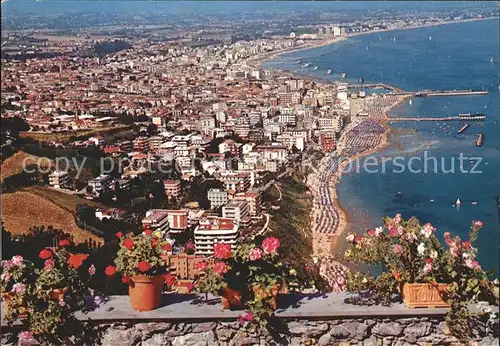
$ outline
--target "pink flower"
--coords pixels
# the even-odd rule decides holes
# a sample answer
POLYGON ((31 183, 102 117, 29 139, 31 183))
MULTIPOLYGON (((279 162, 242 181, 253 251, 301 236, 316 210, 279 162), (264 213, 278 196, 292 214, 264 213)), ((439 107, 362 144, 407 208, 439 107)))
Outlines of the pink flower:
POLYGON ((275 253, 278 249, 280 246, 280 242, 278 238, 274 237, 266 237, 262 242, 262 248, 264 252, 264 253, 269 254, 275 253))
POLYGON ((252 312, 248 312, 244 315, 240 315, 238 318, 240 324, 243 325, 244 325, 246 321, 251 322, 252 320, 253 322, 254 316, 252 312))
POLYGON ((397 237, 399 234, 398 229, 394 227, 390 226, 392 227, 389 227, 389 232, 390 236, 395 237, 397 237))
POLYGON ((484 223, 482 221, 478 220, 477 220, 473 222, 473 225, 476 227, 480 228, 484 226, 484 223))
POLYGON ((13 264, 11 260, 3 260, 2 262, 2 266, 4 270, 8 270, 12 268, 13 266, 13 264))
POLYGON ((402 220, 401 214, 397 214, 393 219, 393 221, 395 224, 399 224, 402 220))
POLYGON ((229 268, 227 264, 223 262, 216 262, 213 267, 214 272, 215 272, 220 275, 224 274, 228 272, 229 268))
POLYGON ((58 303, 59 303, 60 306, 64 307, 66 304, 64 300, 65 299, 60 299, 58 303))
POLYGON ((427 238, 429 238, 433 233, 436 229, 430 223, 426 223, 422 229, 421 230, 421 234, 422 234, 427 238))
POLYGON ((392 248, 393 252, 397 254, 400 254, 401 253, 403 249, 401 245, 399 244, 394 244, 392 248))
POLYGON ((18 337, 20 341, 32 341, 34 337, 34 334, 32 332, 28 331, 24 331, 20 333, 19 333, 18 337))
POLYGON ((0 280, 4 282, 8 282, 12 277, 13 276, 9 273, 2 273, 0 276, 0 280))
POLYGON ((44 262, 44 270, 49 271, 53 269, 55 265, 55 261, 53 259, 49 259, 44 262))
POLYGON ((261 250, 258 248, 252 248, 249 253, 249 258, 252 262, 253 261, 261 259, 261 258, 263 254, 262 250, 261 250))
POLYGON ((17 293, 23 293, 25 292, 26 286, 24 284, 20 283, 15 283, 13 286, 11 291, 17 293))
POLYGON ((17 255, 12 257, 11 261, 14 266, 18 266, 22 264, 23 262, 23 257, 19 255, 17 255))
POLYGON ((470 259, 472 258, 467 258, 464 262, 465 266, 472 269, 477 270, 481 269, 480 268, 478 261, 474 260, 470 259))
POLYGON ((363 238, 361 236, 357 235, 356 237, 355 235, 354 242, 354 243, 358 244, 361 243, 363 238))
POLYGON ((231 246, 230 244, 219 243, 214 245, 214 257, 218 259, 226 259, 232 257, 231 246))
POLYGON ((426 263, 424 267, 423 271, 425 274, 429 273, 432 269, 432 264, 430 263, 426 263))
POLYGON ((91 276, 95 274, 96 273, 96 269, 94 265, 92 263, 88 269, 89 275, 91 275, 91 276))
POLYGON ((376 231, 373 229, 369 229, 367 233, 371 236, 372 236, 372 237, 376 235, 376 231))
POLYGON ((450 232, 445 232, 444 235, 445 238, 449 238, 451 236, 450 232))

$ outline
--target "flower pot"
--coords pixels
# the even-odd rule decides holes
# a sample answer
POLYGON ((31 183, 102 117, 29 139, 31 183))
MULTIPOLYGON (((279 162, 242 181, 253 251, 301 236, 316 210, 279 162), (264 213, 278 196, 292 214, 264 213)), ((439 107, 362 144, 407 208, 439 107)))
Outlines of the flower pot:
POLYGON ((153 277, 149 277, 142 275, 133 275, 128 282, 129 286, 129 295, 131 307, 135 310, 140 311, 146 311, 153 310, 159 307, 161 303, 161 298, 164 282, 164 275, 158 275, 153 277))
POLYGON ((427 283, 415 283, 411 284, 405 283, 403 286, 402 293, 403 299, 407 307, 412 308, 430 308, 447 307, 451 306, 443 299, 446 297, 448 284, 443 284, 439 283, 435 284, 427 283))
POLYGON ((67 292, 68 288, 61 288, 59 289, 54 289, 50 292, 49 293, 49 298, 54 301, 58 301, 64 298, 65 293, 67 292))
MULTIPOLYGON (((15 298, 16 294, 12 292, 2 292, 1 295, 2 299, 4 303, 5 312, 8 312, 10 308, 12 302, 15 298)), ((27 310, 25 306, 20 306, 19 308, 19 312, 18 319, 23 320, 27 318, 27 310)))
POLYGON ((256 297, 260 297, 262 299, 269 299, 269 302, 271 306, 274 310, 277 308, 277 298, 279 291, 280 293, 281 285, 276 284, 271 287, 269 291, 267 291, 265 286, 261 285, 253 285, 252 288, 254 293, 256 297))
POLYGON ((222 305, 224 309, 239 308, 243 307, 242 298, 242 296, 240 292, 227 287, 223 287, 225 288, 222 288, 222 295, 221 293, 222 301, 222 305))

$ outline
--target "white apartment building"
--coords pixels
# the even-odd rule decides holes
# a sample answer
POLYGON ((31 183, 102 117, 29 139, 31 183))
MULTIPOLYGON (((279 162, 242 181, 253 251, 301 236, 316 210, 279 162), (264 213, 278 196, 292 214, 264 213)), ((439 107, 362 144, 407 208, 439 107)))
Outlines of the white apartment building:
POLYGON ((65 171, 58 171, 56 170, 49 174, 49 185, 55 188, 62 188, 67 186, 69 182, 69 172, 65 171))
POLYGON ((194 234, 196 249, 196 254, 199 255, 212 256, 214 252, 213 248, 215 244, 221 243, 230 244, 233 250, 236 248, 239 235, 239 229, 237 223, 232 219, 217 217, 207 217, 199 222, 198 226, 194 229, 194 234))
POLYGON ((222 216, 225 218, 234 219, 238 225, 243 226, 247 226, 250 222, 250 210, 249 205, 246 201, 242 200, 235 200, 233 199, 226 204, 222 209, 222 216))
POLYGON ((210 208, 212 209, 216 209, 219 207, 223 206, 227 203, 228 199, 228 195, 227 191, 213 188, 208 190, 207 197, 210 203, 210 208))

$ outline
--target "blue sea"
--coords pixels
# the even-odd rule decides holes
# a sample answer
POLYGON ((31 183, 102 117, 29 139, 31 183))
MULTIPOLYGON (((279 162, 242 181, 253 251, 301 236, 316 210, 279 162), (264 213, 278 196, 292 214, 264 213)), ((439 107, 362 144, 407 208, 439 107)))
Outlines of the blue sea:
MULTIPOLYGON (((346 73, 350 82, 362 77, 365 83, 382 82, 413 91, 428 89, 462 89, 489 90, 489 95, 477 96, 413 98, 412 104, 406 103, 392 111, 391 115, 409 117, 436 117, 455 116, 461 113, 482 113, 488 115, 485 123, 474 123, 462 134, 455 133, 463 125, 459 122, 402 122, 391 124, 394 133, 389 147, 374 156, 381 162, 382 157, 398 158, 406 166, 404 173, 396 173, 402 170, 388 160, 384 173, 380 163, 377 174, 363 171, 344 174, 338 186, 340 203, 349 215, 349 230, 360 231, 379 225, 382 216, 400 213, 406 218, 414 216, 425 222, 430 222, 436 226, 440 235, 447 231, 467 239, 472 220, 482 220, 485 225, 476 244, 479 250, 479 260, 483 267, 499 274, 500 209, 497 200, 500 195, 500 64, 498 19, 458 23, 431 27, 362 35, 328 46, 286 54, 266 63, 265 67, 283 68, 300 74, 338 81, 340 72, 346 73), (476 147, 474 142, 476 133, 483 133, 485 137, 484 146, 476 147), (294 63, 298 59, 320 67, 315 71, 294 63), (409 159, 419 157, 422 163, 414 159, 412 166, 413 173, 409 171, 409 159), (477 173, 471 173, 474 161, 478 161, 477 173), (332 75, 326 75, 327 68, 335 71, 332 75), (460 155, 464 156, 462 170, 460 166, 460 155), (454 206, 458 197, 461 201, 460 207, 454 206), (427 174, 423 162, 427 158, 427 174), (431 156, 437 158, 436 166, 431 156), (450 172, 454 163, 454 173, 450 172)), ((378 170, 370 165, 372 171, 378 170)))

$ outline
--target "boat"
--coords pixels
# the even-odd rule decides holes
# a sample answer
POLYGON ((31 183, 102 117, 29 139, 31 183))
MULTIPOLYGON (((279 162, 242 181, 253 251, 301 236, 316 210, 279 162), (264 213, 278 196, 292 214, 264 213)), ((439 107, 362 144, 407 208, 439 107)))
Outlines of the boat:
POLYGON ((432 40, 432 36, 429 36, 429 40, 432 40))
POLYGON ((317 70, 318 68, 318 66, 314 66, 313 70, 317 70))
POLYGON ((481 147, 483 145, 484 139, 484 135, 485 134, 480 133, 476 134, 476 139, 475 143, 477 147, 481 147))
POLYGON ((341 73, 341 78, 344 79, 348 76, 347 75, 346 73, 341 73))
POLYGON ((457 134, 463 133, 470 125, 468 124, 464 124, 457 132, 457 134))
POLYGON ((393 37, 393 41, 396 41, 396 37, 393 37))
POLYGON ((412 100, 410 99, 409 101, 409 105, 412 105, 412 100))
POLYGON ((307 67, 311 64, 309 63, 307 63, 303 65, 303 67, 307 67))
POLYGON ((365 46, 365 50, 368 50, 368 46, 365 46))
POLYGON ((300 59, 295 62, 298 64, 302 63, 302 60, 300 59))
POLYGON ((475 201, 472 201, 471 204, 473 205, 475 205, 479 202, 475 201))
POLYGON ((493 63, 494 62, 494 58, 492 56, 490 59, 490 63, 493 63))
POLYGON ((360 83, 364 83, 364 79, 362 78, 358 78, 358 82, 360 83))
POLYGON ((461 204, 460 198, 459 197, 456 201, 455 205, 458 206, 462 205, 461 204))
POLYGON ((327 72, 328 75, 332 73, 332 70, 330 69, 328 69, 327 72))

